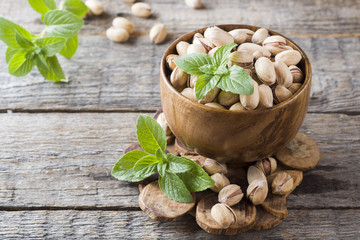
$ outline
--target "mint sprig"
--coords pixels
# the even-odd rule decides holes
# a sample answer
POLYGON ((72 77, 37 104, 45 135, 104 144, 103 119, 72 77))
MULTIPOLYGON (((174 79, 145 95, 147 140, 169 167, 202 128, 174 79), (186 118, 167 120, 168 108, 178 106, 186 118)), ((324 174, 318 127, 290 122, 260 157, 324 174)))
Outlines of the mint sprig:
POLYGON ((44 78, 51 81, 64 82, 68 82, 64 74, 61 66, 57 58, 56 53, 62 55, 67 58, 71 58, 76 52, 78 45, 78 40, 77 35, 84 23, 81 17, 85 15, 88 9, 84 3, 80 0, 63 0, 57 8, 55 0, 28 0, 31 7, 36 11, 42 15, 41 19, 47 27, 38 35, 33 35, 20 26, 4 18, 0 17, 0 40, 4 42, 8 47, 5 58, 6 62, 9 64, 8 69, 10 74, 17 76, 25 76, 36 66, 44 78))
POLYGON ((159 124, 152 118, 146 115, 140 114, 137 120, 137 137, 140 144, 144 151, 134 150, 121 157, 112 169, 112 176, 119 180, 134 182, 140 181, 156 173, 159 173, 159 186, 162 192, 169 198, 179 202, 192 202, 193 198, 190 192, 195 192, 202 191, 212 186, 214 182, 204 170, 197 164, 191 160, 184 157, 179 157, 170 153, 165 155, 166 143, 166 137, 165 133, 159 124))
POLYGON ((227 64, 229 60, 229 55, 231 51, 238 44, 232 43, 219 47, 212 57, 206 54, 200 53, 194 53, 182 56, 174 59, 175 64, 183 71, 189 74, 198 76, 195 87, 196 98, 199 100, 206 96, 206 94, 216 87, 218 87, 223 90, 237 94, 249 95, 253 93, 253 80, 245 70, 239 66, 234 65, 228 68, 227 64))

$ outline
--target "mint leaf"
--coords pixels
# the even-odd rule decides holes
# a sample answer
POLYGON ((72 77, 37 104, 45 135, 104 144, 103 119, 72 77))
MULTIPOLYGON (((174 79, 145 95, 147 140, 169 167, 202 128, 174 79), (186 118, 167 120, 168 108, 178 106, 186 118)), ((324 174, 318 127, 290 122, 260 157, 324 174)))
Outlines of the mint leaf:
POLYGON ((167 153, 167 158, 169 162, 168 161, 169 169, 170 171, 176 173, 186 172, 192 168, 192 165, 188 164, 189 163, 185 161, 180 157, 176 156, 170 153, 168 155, 167 153))
POLYGON ((156 152, 155 151, 155 155, 159 160, 159 162, 164 163, 162 162, 167 162, 167 160, 162 150, 160 149, 162 148, 158 148, 156 152))
POLYGON ((70 38, 74 36, 80 30, 83 25, 83 20, 74 14, 70 12, 63 10, 52 10, 47 12, 44 16, 44 22, 47 26, 46 28, 46 32, 51 36, 57 36, 61 37, 70 38))
POLYGON ((234 47, 238 45, 235 43, 231 43, 221 46, 214 54, 212 60, 212 64, 216 66, 217 67, 224 66, 228 63, 229 59, 229 54, 234 47))
POLYGON ((229 91, 236 94, 240 94, 249 95, 253 93, 254 89, 253 85, 253 81, 252 79, 246 71, 242 68, 236 65, 235 65, 229 68, 229 74, 222 77, 219 82, 217 86, 223 90, 225 91, 229 91))
POLYGON ((15 38, 15 30, 17 30, 20 35, 28 39, 31 39, 32 35, 26 30, 18 25, 4 18, 0 17, 0 40, 4 42, 8 47, 15 48, 21 48, 21 47, 17 42, 15 38))
POLYGON ((78 45, 78 36, 76 35, 75 34, 72 38, 68 39, 67 40, 65 45, 61 51, 60 52, 61 55, 67 58, 71 58, 75 53, 77 49, 78 45))
POLYGON ((199 100, 206 96, 206 94, 214 88, 215 88, 218 83, 220 76, 218 75, 210 75, 207 74, 199 76, 196 82, 195 87, 196 98, 199 100))
POLYGON ((68 11, 78 16, 78 17, 82 17, 86 15, 86 14, 89 10, 85 3, 80 0, 65 0, 60 3, 60 9, 68 11))
POLYGON ((166 196, 175 201, 185 203, 189 203, 193 201, 193 198, 191 194, 187 188, 184 183, 178 176, 173 173, 166 171, 164 176, 159 176, 159 185, 161 190, 166 196))
POLYGON ((218 68, 214 73, 214 74, 223 75, 228 74, 229 72, 228 68, 225 66, 222 65, 218 67, 218 68))
POLYGON ((140 114, 137 120, 137 137, 140 144, 143 149, 147 152, 155 155, 158 148, 159 148, 164 152, 165 152, 166 146, 166 136, 164 131, 160 125, 152 118, 146 115, 142 114, 140 114))
POLYGON ((135 175, 141 177, 139 176, 146 178, 157 172, 157 166, 156 166, 159 161, 155 156, 152 155, 148 155, 141 158, 141 159, 137 161, 133 168, 134 172, 135 175))
POLYGON ((49 57, 53 56, 63 48, 66 42, 66 38, 58 37, 43 37, 45 38, 40 38, 36 40, 36 44, 41 47, 42 51, 45 56, 49 57))
POLYGON ((65 76, 63 72, 60 64, 56 56, 51 56, 53 57, 45 57, 46 62, 48 67, 48 69, 46 69, 41 66, 37 65, 39 71, 43 76, 46 79, 51 81, 62 82, 66 82, 68 81, 65 76))
POLYGON ((50 70, 48 65, 46 61, 44 56, 41 54, 36 54, 34 58, 35 64, 39 67, 47 70, 48 71, 50 70))
POLYGON ((36 64, 29 57, 29 51, 24 50, 16 53, 11 59, 8 67, 9 73, 15 76, 23 76, 30 72, 34 66, 36 64))
POLYGON ((180 69, 189 74, 198 76, 203 75, 203 73, 199 68, 203 66, 208 64, 212 64, 211 62, 211 58, 207 54, 199 53, 190 53, 192 54, 184 55, 185 56, 175 58, 174 61, 175 63, 180 69))
POLYGON ((210 64, 209 64, 202 66, 198 69, 201 71, 206 74, 208 74, 213 75, 216 70, 216 67, 210 64))
POLYGON ((214 180, 196 163, 191 160, 184 157, 181 157, 183 161, 187 162, 192 168, 188 171, 180 173, 177 173, 177 175, 183 182, 186 186, 189 191, 194 192, 202 191, 208 188, 209 188, 215 184, 214 180))
POLYGON ((35 45, 31 42, 31 38, 29 39, 28 39, 20 34, 19 31, 18 32, 15 28, 15 39, 18 44, 18 45, 24 49, 30 49, 35 45))
POLYGON ((6 63, 9 63, 13 56, 19 52, 24 51, 23 49, 13 48, 8 47, 6 53, 5 57, 6 63))
POLYGON ((164 177, 165 176, 165 172, 168 168, 168 163, 158 163, 157 166, 157 170, 160 176, 164 177))
POLYGON ((32 8, 37 12, 43 15, 44 14, 49 11, 53 9, 56 9, 56 4, 54 0, 28 0, 29 3, 32 8))

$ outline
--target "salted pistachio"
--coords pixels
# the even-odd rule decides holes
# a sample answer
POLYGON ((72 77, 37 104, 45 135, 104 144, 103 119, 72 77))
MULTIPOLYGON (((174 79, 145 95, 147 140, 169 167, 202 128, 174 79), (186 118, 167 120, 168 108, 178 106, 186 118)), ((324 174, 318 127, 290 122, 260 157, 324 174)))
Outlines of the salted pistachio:
POLYGON ((238 110, 245 110, 245 109, 241 103, 239 102, 238 102, 234 104, 228 109, 231 110, 235 111, 238 110))
POLYGON ((216 26, 212 26, 214 27, 209 27, 205 30, 204 35, 205 38, 209 40, 216 46, 222 46, 231 43, 235 42, 234 41, 233 37, 227 32, 220 28, 216 26))
POLYGON ((259 86, 259 107, 264 108, 269 108, 273 106, 273 94, 271 89, 268 85, 262 84, 260 85, 259 86))
POLYGON ((293 65, 297 65, 300 61, 302 58, 301 54, 298 51, 294 50, 287 50, 280 53, 275 56, 275 61, 280 61, 284 62, 287 66, 293 65))
POLYGON ((268 37, 264 40, 262 45, 271 52, 272 56, 274 56, 281 52, 289 49, 289 46, 286 45, 286 39, 283 37, 279 35, 275 35, 268 37))
POLYGON ((127 19, 123 17, 115 17, 112 22, 112 26, 116 28, 123 28, 127 30, 129 34, 132 34, 134 31, 134 25, 127 19))
POLYGON ((223 91, 221 91, 218 96, 218 103, 222 105, 223 106, 229 106, 239 101, 239 94, 235 94, 231 92, 223 91))
POLYGON ((178 51, 179 56, 183 56, 187 54, 187 50, 190 44, 189 43, 184 41, 179 41, 181 42, 177 43, 176 47, 177 53, 178 51))
POLYGON ((229 33, 233 38, 235 43, 240 44, 244 43, 246 40, 248 36, 247 32, 242 29, 237 29, 229 31, 229 33))
POLYGON ((254 52, 255 54, 258 50, 264 57, 270 58, 271 56, 271 54, 268 49, 265 48, 259 45, 252 43, 247 43, 247 42, 240 45, 237 50, 247 50, 251 52, 254 57, 254 52))
POLYGON ((111 40, 115 42, 124 42, 128 40, 129 38, 129 34, 126 29, 122 28, 119 28, 111 27, 106 30, 106 36, 111 40))
POLYGON ((230 207, 225 204, 220 203, 216 203, 211 209, 211 215, 214 220, 223 228, 225 229, 236 223, 237 219, 235 212, 230 207))
POLYGON ((267 196, 268 192, 268 185, 266 180, 253 180, 249 185, 247 189, 247 198, 255 205, 257 205, 262 204, 265 200, 267 196))
POLYGON ((146 18, 150 16, 152 11, 151 7, 148 3, 142 2, 138 2, 134 4, 133 4, 131 8, 132 13, 136 16, 139 17, 146 18))
POLYGON ((172 72, 170 76, 170 81, 174 87, 175 88, 179 90, 182 90, 185 86, 187 82, 189 77, 188 74, 181 70, 180 68, 176 67, 172 72))
POLYGON ((196 53, 205 53, 206 55, 207 51, 201 44, 190 44, 187 49, 187 54, 196 53))
POLYGON ((253 67, 253 56, 251 52, 247 50, 241 50, 233 52, 229 55, 229 61, 230 65, 237 65, 243 68, 248 69, 253 67))
MULTIPOLYGON (((247 29, 243 28, 245 29, 236 29, 231 31, 245 32, 246 33, 246 37, 245 42, 251 42, 253 34, 254 34, 254 31, 250 30, 251 29, 247 29)), ((231 32, 230 30, 229 34, 231 32)))
POLYGON ((272 182, 272 193, 280 195, 284 195, 291 191, 293 187, 294 182, 292 177, 291 176, 291 175, 284 171, 278 173, 272 182))
POLYGON ((160 113, 156 120, 157 120, 157 121, 162 128, 166 134, 167 136, 172 134, 172 132, 168 125, 168 123, 165 117, 165 115, 162 111, 162 113, 160 113))
POLYGON ((197 101, 195 94, 195 92, 193 88, 185 88, 181 93, 182 95, 186 97, 192 101, 197 101))
POLYGON ((212 103, 211 103, 211 102, 215 99, 220 91, 220 88, 216 87, 215 87, 206 94, 202 99, 198 100, 198 102, 205 105, 217 108, 224 108, 224 107, 217 103, 212 103), (210 105, 208 105, 206 104, 210 103, 210 105))
POLYGON ((193 42, 191 43, 196 44, 201 44, 199 40, 200 38, 204 38, 204 36, 200 33, 195 33, 193 37, 193 42))
POLYGON ((198 78, 198 76, 194 75, 190 75, 190 77, 187 84, 187 87, 192 88, 194 88, 197 80, 198 78))
POLYGON ((176 66, 175 62, 174 61, 175 57, 176 58, 180 56, 176 54, 169 54, 166 58, 166 63, 169 69, 174 70, 176 66))
POLYGON ((102 4, 97 0, 87 0, 85 3, 85 4, 89 9, 92 14, 96 15, 100 15, 104 12, 104 8, 102 4))
POLYGON ((255 61, 262 57, 264 57, 271 58, 269 56, 265 56, 263 52, 257 51, 256 50, 253 54, 253 59, 254 57, 255 61))
POLYGON ((276 75, 276 82, 280 85, 284 86, 288 88, 292 83, 293 81, 293 77, 289 69, 285 63, 281 61, 276 61, 274 64, 276 75))
POLYGON ((215 47, 211 49, 208 53, 209 56, 212 57, 213 57, 214 53, 221 47, 215 47))
POLYGON ((162 43, 166 38, 167 34, 167 30, 164 24, 155 24, 151 29, 149 35, 151 41, 156 44, 162 43))
POLYGON ((222 173, 226 174, 227 172, 227 168, 226 164, 217 162, 218 161, 208 158, 207 158, 204 163, 203 167, 206 172, 211 175, 215 174, 216 173, 222 173))
POLYGON ((304 76, 302 70, 296 66, 295 65, 291 65, 290 67, 289 65, 289 69, 293 77, 293 83, 301 83, 303 80, 304 76))
POLYGON ((294 94, 299 90, 302 85, 301 83, 294 83, 287 89, 293 94, 294 94))
POLYGON ((257 180, 267 181, 266 178, 266 177, 262 171, 258 168, 255 166, 251 166, 248 168, 247 175, 247 179, 249 184, 254 181, 257 180))
POLYGON ((255 166, 259 169, 264 173, 264 175, 268 176, 269 175, 275 171, 277 167, 277 163, 275 159, 272 157, 269 157, 265 158, 256 162, 255 166))
POLYGON ((226 186, 230 184, 230 182, 228 178, 222 173, 216 173, 212 175, 211 176, 215 183, 210 189, 215 192, 220 192, 220 190, 224 188, 226 186))
POLYGON ((267 85, 271 85, 275 83, 276 79, 276 75, 274 65, 272 61, 271 63, 271 60, 265 57, 260 57, 255 63, 255 69, 257 77, 265 84, 267 85))
POLYGON ((226 108, 219 104, 215 102, 208 102, 210 103, 206 103, 205 105, 213 108, 223 109, 227 109, 226 108))
POLYGON ((199 38, 198 40, 201 45, 207 50, 207 52, 211 50, 211 49, 215 47, 215 45, 209 40, 205 38, 199 38))
POLYGON ((240 202, 244 195, 242 191, 240 186, 235 184, 231 184, 226 186, 219 192, 218 199, 218 200, 220 203, 227 204, 228 206, 232 206, 240 202))
POLYGON ((192 8, 197 9, 202 7, 202 3, 201 0, 185 0, 186 5, 192 8))
POLYGON ((286 100, 292 96, 292 92, 285 87, 280 85, 277 85, 274 90, 273 92, 274 98, 278 103, 280 103, 286 100))
POLYGON ((262 45, 263 41, 269 36, 269 33, 267 29, 265 28, 261 28, 256 31, 255 32, 252 37, 252 42, 256 44, 262 45))
POLYGON ((253 110, 254 109, 258 106, 259 102, 259 93, 258 84, 257 82, 253 80, 253 84, 254 88, 253 94, 249 95, 246 95, 240 94, 240 101, 242 105, 243 105, 245 109, 249 110, 253 110))

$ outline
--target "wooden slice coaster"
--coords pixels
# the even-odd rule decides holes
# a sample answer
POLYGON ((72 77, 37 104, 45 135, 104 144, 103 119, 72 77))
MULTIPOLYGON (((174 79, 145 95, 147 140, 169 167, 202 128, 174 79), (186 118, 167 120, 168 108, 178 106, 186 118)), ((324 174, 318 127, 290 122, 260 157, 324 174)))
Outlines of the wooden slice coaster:
POLYGON ((303 173, 302 171, 294 170, 286 170, 284 171, 277 171, 268 176, 267 177, 267 181, 269 185, 269 189, 271 190, 272 183, 275 177, 281 172, 287 172, 293 179, 293 186, 291 190, 286 194, 285 193, 285 197, 287 197, 295 190, 297 186, 299 186, 302 181, 303 177, 303 173))
POLYGON ((206 159, 206 157, 199 155, 187 154, 185 154, 182 156, 192 160, 202 167, 203 167, 204 163, 206 159))
POLYGON ((125 148, 124 152, 125 154, 129 152, 134 150, 138 150, 143 151, 143 150, 139 143, 137 142, 133 142, 135 143, 132 143, 125 148))
POLYGON ((160 189, 157 181, 147 184, 142 190, 139 196, 139 202, 140 208, 151 218, 163 222, 167 222, 174 221, 188 212, 195 206, 195 195, 193 195, 193 203, 180 203, 170 199, 163 194, 160 189))
POLYGON ((234 211, 237 218, 237 222, 228 228, 224 229, 215 221, 211 215, 211 210, 212 206, 218 203, 217 194, 211 194, 201 199, 197 206, 196 211, 196 220, 199 226, 207 232, 214 234, 234 235, 248 230, 252 227, 255 222, 256 214, 256 210, 255 206, 250 203, 246 200, 242 200, 239 204, 231 207, 234 211))
POLYGON ((284 148, 275 154, 278 161, 286 166, 300 170, 304 170, 302 171, 313 169, 319 162, 321 158, 321 153, 319 148, 317 144, 314 139, 302 133, 297 133, 294 139, 284 148))
POLYGON ((256 216, 255 223, 252 227, 253 230, 264 230, 272 228, 278 225, 282 222, 282 219, 271 214, 267 212, 260 206, 256 206, 256 216))
POLYGON ((273 194, 269 191, 268 195, 266 199, 261 205, 262 206, 264 210, 273 215, 280 218, 286 218, 288 215, 288 211, 286 207, 286 196, 276 195, 273 194))

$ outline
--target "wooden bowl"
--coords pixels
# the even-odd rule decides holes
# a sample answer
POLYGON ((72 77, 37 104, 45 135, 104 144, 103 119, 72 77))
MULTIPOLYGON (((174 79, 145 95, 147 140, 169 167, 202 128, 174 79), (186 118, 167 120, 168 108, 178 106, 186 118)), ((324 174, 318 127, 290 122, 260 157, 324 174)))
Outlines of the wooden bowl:
MULTIPOLYGON (((302 124, 306 113, 309 102, 311 83, 311 66, 308 58, 302 49, 289 39, 284 36, 289 42, 289 45, 302 54, 302 60, 298 65, 304 73, 305 79, 300 89, 289 99, 268 109, 234 111, 213 108, 190 100, 179 93, 170 83, 169 78, 171 72, 166 66, 166 56, 176 52, 176 44, 181 41, 191 42, 194 34, 198 32, 203 33, 207 28, 203 28, 198 30, 185 34, 172 43, 167 49, 164 54, 161 61, 161 73, 160 77, 161 97, 162 108, 169 125, 175 136, 190 149, 202 155, 216 160, 222 162, 227 162, 236 165, 241 165, 261 159, 274 154, 290 142, 295 136, 302 124)), ((227 31, 240 28, 246 28, 255 31, 260 27, 245 25, 219 25, 217 26, 227 31)), ((270 35, 282 35, 276 32, 269 30, 270 35)))

